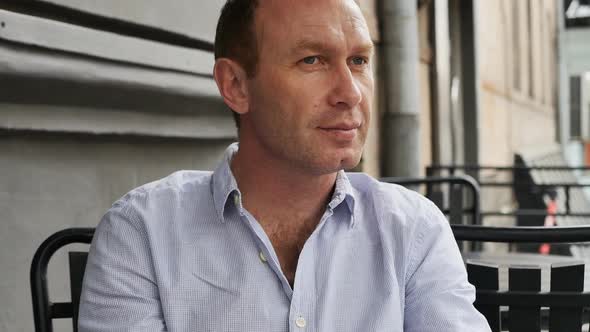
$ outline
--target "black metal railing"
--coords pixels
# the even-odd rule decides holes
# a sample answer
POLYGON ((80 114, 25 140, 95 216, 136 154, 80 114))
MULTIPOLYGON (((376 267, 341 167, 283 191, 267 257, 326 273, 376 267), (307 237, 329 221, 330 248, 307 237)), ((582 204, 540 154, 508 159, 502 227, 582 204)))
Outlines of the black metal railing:
POLYGON ((548 214, 546 205, 542 204, 532 208, 518 201, 519 193, 526 192, 537 196, 541 202, 544 195, 560 201, 562 208, 550 215, 557 217, 571 217, 590 218, 590 204, 582 210, 572 208, 573 192, 577 190, 576 195, 583 194, 580 190, 586 188, 590 188, 590 184, 578 183, 575 179, 569 182, 553 181, 537 183, 531 179, 523 179, 523 174, 535 172, 550 175, 561 172, 568 173, 574 178, 573 172, 590 172, 590 167, 546 166, 492 166, 470 165, 434 165, 426 168, 426 176, 453 176, 459 174, 469 174, 476 180, 483 192, 487 188, 505 188, 512 189, 514 197, 519 204, 519 208, 508 211, 492 210, 481 210, 482 218, 494 216, 533 217, 544 217, 548 214), (510 174, 511 180, 496 181, 482 180, 481 172, 502 172, 510 174))
POLYGON ((401 185, 417 191, 424 189, 423 194, 435 203, 443 213, 448 217, 451 224, 470 224, 475 225, 480 224, 480 191, 476 181, 469 176, 463 175, 453 175, 455 176, 439 177, 434 176, 423 178, 393 177, 388 177, 380 179, 381 181, 401 185), (468 221, 463 218, 468 216, 468 221), (445 189, 441 189, 444 185, 445 189))
POLYGON ((490 188, 504 188, 510 190, 510 200, 515 204, 517 208, 505 209, 500 209, 496 207, 492 209, 482 209, 481 214, 482 219, 493 217, 516 217, 518 226, 541 226, 545 217, 549 215, 559 218, 571 218, 578 218, 574 225, 590 224, 590 205, 583 190, 585 188, 590 187, 590 184, 578 183, 575 173, 590 172, 590 167, 548 166, 524 166, 520 165, 510 166, 455 165, 454 165, 434 165, 426 168, 426 176, 452 176, 460 174, 469 174, 476 180, 482 191, 482 200, 490 199, 486 194, 490 188), (505 173, 504 179, 498 180, 488 180, 485 172, 495 174, 505 173), (547 201, 554 201, 556 205, 555 210, 548 209, 547 201), (533 175, 544 178, 542 180, 534 179, 533 175), (569 178, 565 182, 563 178, 569 178))

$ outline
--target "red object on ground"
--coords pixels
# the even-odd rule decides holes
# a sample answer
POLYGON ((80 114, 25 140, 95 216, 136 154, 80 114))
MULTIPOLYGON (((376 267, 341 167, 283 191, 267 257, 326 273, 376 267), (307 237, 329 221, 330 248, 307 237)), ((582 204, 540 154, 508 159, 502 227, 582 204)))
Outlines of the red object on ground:
MULTIPOLYGON (((552 227, 556 225, 556 219, 555 215, 557 212, 557 204, 556 200, 550 200, 547 205, 547 215, 545 219, 544 226, 547 227, 552 227)), ((547 255, 549 254, 551 249, 551 245, 547 243, 543 243, 539 248, 539 253, 543 255, 547 255)))

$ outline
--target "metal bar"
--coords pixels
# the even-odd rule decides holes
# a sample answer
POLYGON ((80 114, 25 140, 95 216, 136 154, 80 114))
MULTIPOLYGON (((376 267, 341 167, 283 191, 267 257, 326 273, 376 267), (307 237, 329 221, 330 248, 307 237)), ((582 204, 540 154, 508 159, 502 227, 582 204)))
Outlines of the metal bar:
MULTIPOLYGON (((510 212, 490 211, 486 211, 480 213, 482 217, 495 216, 511 217, 520 216, 547 216, 547 210, 518 210, 510 212)), ((559 212, 551 215, 558 217, 571 217, 590 218, 590 212, 572 213, 563 212, 559 212)))
POLYGON ((564 187, 565 191, 565 203, 566 213, 569 214, 570 212, 570 187, 572 186, 566 186, 564 187))
POLYGON ((514 186, 525 187, 537 187, 541 188, 562 187, 566 187, 568 186, 574 188, 580 188, 590 187, 590 184, 570 183, 544 183, 534 184, 524 183, 502 182, 482 182, 478 184, 481 187, 510 187, 514 186))
POLYGON ((540 292, 518 291, 503 291, 477 290, 475 304, 486 305, 499 305, 504 306, 523 305, 545 307, 566 307, 573 308, 581 306, 590 307, 590 293, 586 292, 582 293, 574 292, 540 292))
MULTIPOLYGON (((432 183, 428 183, 426 186, 426 197, 432 197, 433 191, 433 185, 432 183)), ((431 170, 428 166, 426 169, 426 177, 429 178, 433 177, 434 175, 432 169, 431 170)))
POLYGON ((475 241, 505 243, 513 242, 522 243, 567 243, 590 242, 590 226, 578 226, 572 227, 568 226, 546 227, 497 227, 466 225, 451 225, 456 241, 475 241))
MULTIPOLYGON (((464 208, 461 210, 459 210, 463 215, 476 213, 477 211, 472 207, 468 208, 464 208)), ((445 214, 450 214, 451 212, 451 208, 441 208, 441 211, 445 214)))
POLYGON ((450 223, 455 224, 463 224, 463 217, 464 215, 462 206, 463 206, 464 197, 463 196, 463 186, 455 184, 450 184, 449 193, 449 207, 450 211, 449 215, 450 223))
POLYGON ((590 166, 503 166, 469 165, 430 165, 428 167, 434 170, 469 170, 473 171, 482 170, 510 171, 517 170, 583 170, 590 171, 590 166))

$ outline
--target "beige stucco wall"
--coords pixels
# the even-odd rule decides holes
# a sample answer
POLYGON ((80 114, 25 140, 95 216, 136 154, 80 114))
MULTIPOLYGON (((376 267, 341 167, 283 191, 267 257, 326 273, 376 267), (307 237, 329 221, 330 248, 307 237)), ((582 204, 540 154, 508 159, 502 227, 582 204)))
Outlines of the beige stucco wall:
POLYGON ((557 79, 555 68, 556 8, 555 1, 549 0, 530 1, 530 9, 525 1, 500 0, 480 1, 477 18, 479 24, 478 41, 481 109, 480 156, 481 164, 491 164, 496 165, 511 164, 515 152, 551 145, 556 141, 555 130, 555 83, 557 79), (529 17, 532 23, 529 29, 529 17))
MULTIPOLYGON (((229 141, 170 140, 123 137, 80 136, 37 134, 20 134, 8 135, 4 133, 0 141, 0 285, 0 332, 28 332, 33 330, 31 295, 28 279, 30 265, 35 249, 51 234, 67 227, 95 227, 101 217, 114 201, 133 188, 165 176, 177 170, 186 169, 214 170, 229 141)), ((66 249, 62 249, 51 260, 48 278, 51 299, 56 302, 69 300, 68 273, 66 259, 66 249)), ((58 320, 55 324, 55 331, 71 331, 71 320, 58 320)))

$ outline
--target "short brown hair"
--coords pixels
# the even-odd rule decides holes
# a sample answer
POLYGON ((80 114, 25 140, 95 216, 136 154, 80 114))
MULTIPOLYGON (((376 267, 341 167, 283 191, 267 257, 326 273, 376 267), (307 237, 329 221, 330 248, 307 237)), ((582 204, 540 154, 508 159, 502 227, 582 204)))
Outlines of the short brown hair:
MULTIPOLYGON (((255 26, 255 12, 258 6, 258 0, 228 0, 221 11, 220 17, 217 25, 214 50, 215 59, 224 58, 228 58, 233 60, 240 64, 244 69, 248 77, 253 77, 256 73, 258 61, 258 50, 255 26)), ((239 128, 239 114, 233 112, 237 127, 239 128)))

